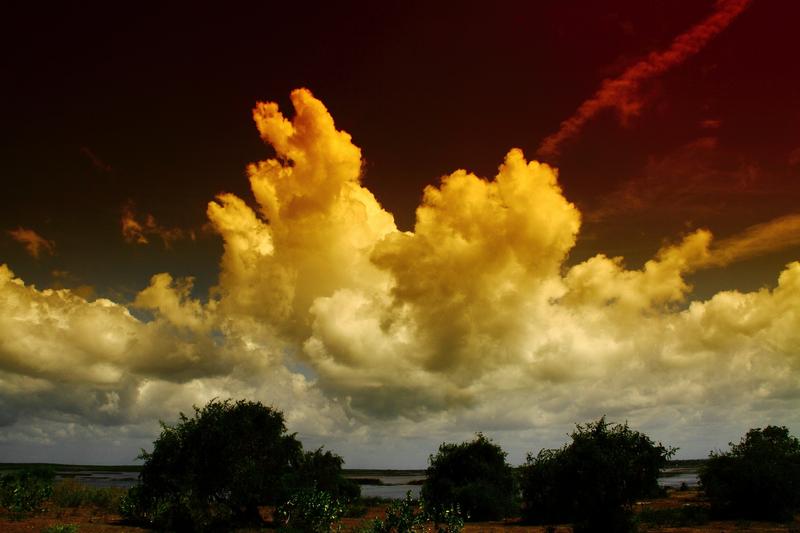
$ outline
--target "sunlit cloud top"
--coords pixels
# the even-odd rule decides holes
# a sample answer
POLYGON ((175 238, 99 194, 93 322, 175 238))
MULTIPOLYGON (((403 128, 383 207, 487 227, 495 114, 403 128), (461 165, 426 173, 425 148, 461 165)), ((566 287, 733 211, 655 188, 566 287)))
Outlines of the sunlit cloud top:
MULTIPOLYGON (((192 295, 192 279, 161 272, 130 302, 85 298, 68 289, 37 289, 3 266, 0 270, 0 397, 4 442, 55 441, 60 432, 115 427, 145 434, 149 423, 217 396, 258 398, 285 410, 291 429, 335 443, 349 441, 355 451, 393 436, 434 438, 443 433, 548 431, 602 415, 657 429, 660 439, 670 434, 701 439, 704 426, 728 428, 761 423, 764 413, 784 424, 797 423, 800 387, 800 263, 794 261, 776 274, 777 286, 752 292, 725 291, 703 300, 693 298, 688 274, 726 265, 797 243, 797 214, 767 222, 716 242, 709 228, 675 236, 639 269, 626 267, 625 259, 600 253, 574 264, 566 262, 580 234, 581 212, 563 193, 556 168, 527 158, 521 149, 510 149, 492 178, 457 169, 424 190, 413 231, 398 231, 393 218, 362 183, 363 156, 350 135, 338 128, 326 107, 305 88, 292 91, 293 117, 284 116, 276 103, 258 103, 253 114, 261 138, 273 148, 275 156, 248 166, 251 199, 224 192, 208 203, 207 217, 224 244, 218 281, 205 298, 192 295)), ((136 243, 153 233, 168 241, 156 221, 138 223, 131 210, 123 218, 123 232, 136 243)))

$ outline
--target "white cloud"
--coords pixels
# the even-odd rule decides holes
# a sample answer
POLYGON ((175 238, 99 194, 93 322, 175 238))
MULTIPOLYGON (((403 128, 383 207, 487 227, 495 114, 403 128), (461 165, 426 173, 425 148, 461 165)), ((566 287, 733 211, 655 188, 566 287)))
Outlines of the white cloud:
POLYGON ((110 439, 116 431, 144 431, 155 418, 169 419, 214 397, 253 398, 285 411, 289 427, 316 445, 326 443, 356 464, 378 466, 377 457, 391 449, 408 465, 420 465, 441 440, 468 437, 474 430, 496 431, 515 453, 559 444, 572 424, 604 415, 644 427, 668 443, 683 445, 696 455, 706 451, 708 426, 729 440, 752 425, 800 423, 800 262, 787 265, 774 288, 751 293, 723 292, 706 301, 692 301, 686 274, 760 252, 755 237, 791 231, 795 220, 756 228, 715 245, 710 232, 702 229, 661 250, 639 270, 626 269, 623 259, 598 255, 568 269, 564 264, 580 230, 580 213, 562 194, 554 168, 526 160, 520 150, 511 150, 494 179, 487 180, 459 170, 426 189, 413 232, 398 232, 392 218, 360 183, 361 153, 346 133, 337 131, 325 107, 305 89, 291 95, 297 114, 291 122, 272 104, 259 104, 254 113, 259 130, 278 155, 249 168, 257 211, 232 194, 223 194, 208 205, 208 217, 224 243, 219 282, 206 302, 190 297, 191 281, 157 273, 132 305, 153 314, 151 321, 138 320, 125 306, 106 300, 87 301, 68 290, 37 290, 0 268, 0 404, 8 415, 0 419, 0 442, 57 441, 66 424, 103 427, 110 439))

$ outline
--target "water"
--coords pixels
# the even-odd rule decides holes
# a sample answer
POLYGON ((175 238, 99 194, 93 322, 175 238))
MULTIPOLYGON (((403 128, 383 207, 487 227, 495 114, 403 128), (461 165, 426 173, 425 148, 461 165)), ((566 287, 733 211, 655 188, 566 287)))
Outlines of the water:
POLYGON ((670 475, 659 477, 658 480, 659 485, 669 488, 679 488, 684 483, 690 488, 699 486, 699 477, 697 471, 676 469, 675 470, 667 469, 664 473, 670 473, 670 475))
MULTIPOLYGON (((379 497, 389 499, 403 499, 410 490, 413 498, 419 498, 421 486, 417 484, 408 484, 412 481, 424 480, 424 476, 415 475, 413 476, 377 476, 384 485, 361 485, 361 494, 365 497, 379 497)), ((697 471, 681 469, 667 469, 665 475, 658 478, 658 485, 669 488, 679 488, 683 482, 689 487, 696 487, 700 484, 697 471)))
POLYGON ((95 470, 82 470, 80 471, 64 471, 56 473, 56 480, 71 479, 93 488, 123 488, 127 489, 138 483, 138 477, 139 473, 135 471, 112 471, 114 472, 95 470))
POLYGON ((362 497, 378 497, 388 499, 403 499, 410 490, 412 498, 419 498, 421 489, 421 485, 417 483, 411 484, 413 482, 425 480, 425 475, 406 475, 374 476, 381 481, 382 485, 360 485, 362 497))
MULTIPOLYGON (((417 481, 424 480, 424 475, 412 475, 374 476, 384 484, 380 485, 361 485, 361 494, 365 497, 378 497, 388 499, 403 499, 409 490, 413 498, 419 498, 422 485, 410 483, 417 481)), ((120 488, 130 488, 138 482, 138 472, 132 471, 113 472, 88 470, 76 472, 61 472, 57 474, 57 479, 73 479, 90 487, 99 488, 115 487, 120 488)), ((671 474, 657 478, 659 485, 671 488, 679 488, 683 482, 690 487, 697 487, 700 482, 696 471, 676 469, 664 471, 671 474)))

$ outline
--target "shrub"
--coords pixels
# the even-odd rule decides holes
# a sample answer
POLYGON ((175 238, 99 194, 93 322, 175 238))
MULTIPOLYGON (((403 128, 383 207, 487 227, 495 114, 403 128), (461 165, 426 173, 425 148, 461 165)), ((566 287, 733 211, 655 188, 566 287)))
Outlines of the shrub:
POLYGON ((420 506, 424 511, 425 515, 429 521, 433 522, 436 533, 459 533, 463 528, 465 524, 464 516, 462 514, 458 505, 449 506, 444 508, 440 507, 433 510, 427 509, 424 501, 420 501, 420 506))
POLYGON ((458 444, 443 443, 436 454, 430 456, 426 479, 421 489, 423 498, 434 515, 456 506, 465 514, 468 520, 495 520, 511 514, 516 508, 516 484, 513 470, 506 461, 507 454, 497 445, 479 432, 474 440, 458 444))
POLYGON ((397 500, 388 506, 385 518, 381 519, 377 518, 372 521, 371 528, 367 530, 371 533, 413 533, 425 531, 425 526, 427 519, 423 510, 418 506, 418 502, 412 498, 410 490, 403 500, 397 500))
POLYGON ((99 510, 110 513, 118 513, 122 499, 128 493, 125 489, 114 487, 95 488, 91 487, 86 488, 84 503, 88 504, 99 510))
POLYGON ((694 505, 688 505, 678 508, 652 509, 644 509, 636 516, 638 523, 661 527, 687 527, 707 524, 709 520, 708 511, 705 507, 694 505))
POLYGON ((309 533, 322 533, 330 531, 332 524, 340 519, 344 514, 345 506, 326 492, 313 489, 301 489, 286 502, 278 506, 275 513, 284 531, 295 531, 309 533))
POLYGON ((88 487, 71 479, 66 479, 54 485, 51 498, 54 505, 63 508, 76 508, 81 506, 86 498, 86 494, 88 487))
POLYGON ((634 529, 631 506, 638 499, 655 494, 658 490, 657 480, 659 473, 676 450, 652 442, 646 435, 630 429, 627 424, 608 424, 603 416, 599 421, 578 426, 571 436, 572 442, 560 449, 542 451, 535 457, 529 454, 522 471, 523 517, 527 522, 540 523, 574 522, 574 531, 628 532, 634 529))
POLYGON ((711 453, 709 459, 700 471, 700 483, 712 504, 712 509, 717 513, 735 518, 782 520, 789 519, 800 509, 800 440, 790 435, 786 427, 768 426, 763 429, 750 429, 739 444, 730 443, 730 452, 711 453))
POLYGON ((287 434, 282 413, 264 406, 259 402, 211 400, 203 409, 195 407, 195 415, 190 418, 181 413, 179 422, 174 427, 162 423, 162 431, 151 453, 142 452, 141 458, 145 460, 140 476, 140 486, 132 488, 119 505, 126 517, 144 520, 157 527, 182 531, 196 531, 212 529, 222 524, 245 525, 261 523, 258 506, 279 504, 288 500, 292 492, 309 485, 319 484, 320 488, 334 486, 335 490, 346 491, 347 483, 336 478, 341 475, 341 457, 318 450, 306 455, 294 434, 287 434))
POLYGON ((51 468, 43 467, 25 469, 0 476, 0 506, 5 508, 14 514, 22 514, 41 510, 43 502, 52 495, 53 482, 55 474, 51 468))
POLYGON ((52 491, 51 501, 56 506, 62 508, 76 508, 85 505, 91 505, 97 509, 110 513, 118 513, 122 498, 128 493, 125 489, 113 487, 97 488, 88 486, 74 480, 68 479, 55 484, 52 491))

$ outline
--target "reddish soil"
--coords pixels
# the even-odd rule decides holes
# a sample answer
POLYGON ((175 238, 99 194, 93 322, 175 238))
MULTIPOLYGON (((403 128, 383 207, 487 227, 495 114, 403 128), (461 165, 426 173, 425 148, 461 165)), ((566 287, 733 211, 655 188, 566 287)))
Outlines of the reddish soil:
MULTIPOLYGON (((53 509, 15 521, 4 511, 0 509, 0 533, 40 532, 46 527, 57 524, 76 524, 80 533, 128 533, 149 531, 145 529, 129 525, 123 522, 120 516, 102 513, 87 507, 76 509, 53 509)), ((800 514, 792 524, 749 521, 713 521, 702 526, 690 527, 654 527, 643 530, 664 533, 729 533, 744 532, 769 533, 800 533, 800 514)), ((463 533, 546 533, 545 526, 530 526, 520 525, 517 520, 512 519, 507 521, 470 523, 465 526, 463 533)), ((670 492, 668 497, 637 503, 637 510, 675 508, 690 504, 703 504, 702 497, 697 491, 677 492, 670 492)), ((364 525, 374 518, 383 516, 384 507, 371 507, 364 516, 359 518, 347 518, 342 520, 342 530, 347 532, 364 525)), ((571 533, 571 528, 567 525, 556 526, 555 533, 571 533)), ((265 508, 261 511, 265 519, 269 519, 270 509, 265 508)))

